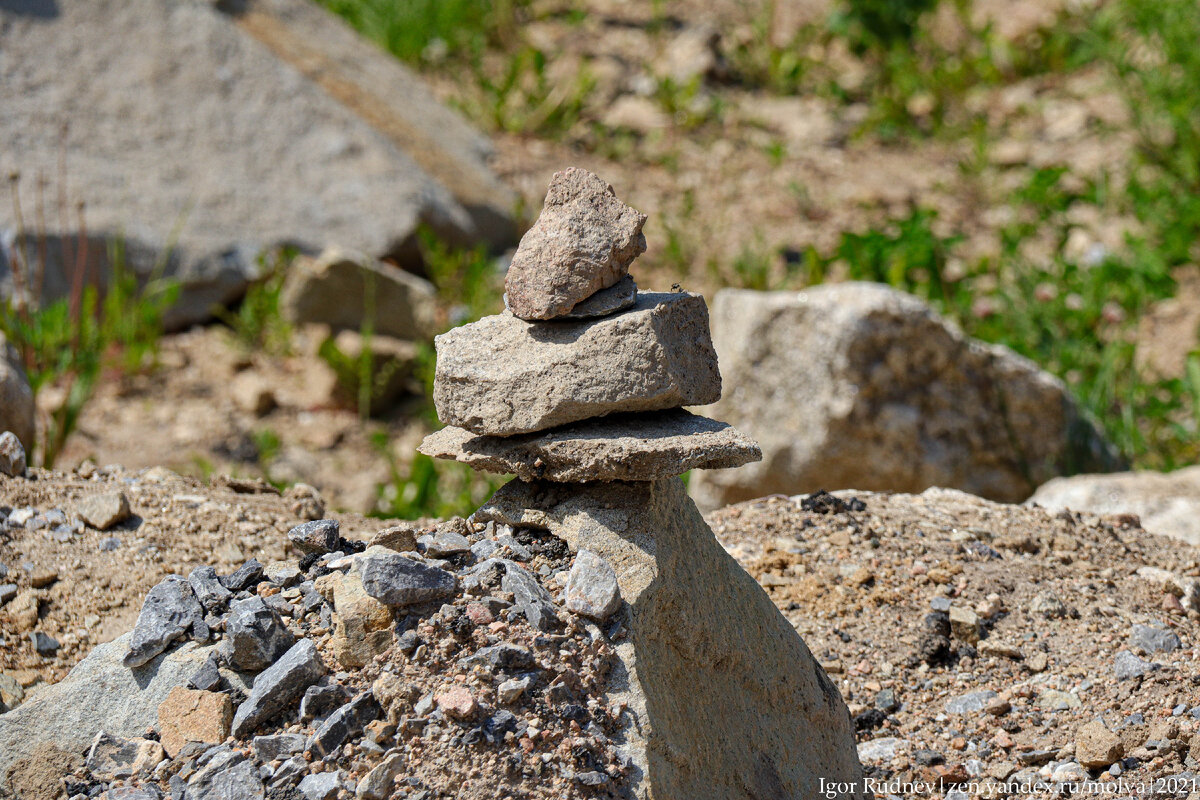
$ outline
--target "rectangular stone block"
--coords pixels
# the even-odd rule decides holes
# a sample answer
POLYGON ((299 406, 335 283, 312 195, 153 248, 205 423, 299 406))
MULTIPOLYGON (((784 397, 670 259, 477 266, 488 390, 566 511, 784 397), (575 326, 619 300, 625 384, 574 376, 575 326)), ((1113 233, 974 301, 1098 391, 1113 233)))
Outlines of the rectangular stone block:
POLYGON ((488 317, 436 337, 437 359, 433 400, 442 422, 482 435, 506 436, 531 432, 617 412, 650 411, 716 402, 721 392, 721 379, 710 335, 707 306, 702 296, 688 293, 640 293, 632 308, 609 317, 585 321, 526 322, 508 313, 488 317))

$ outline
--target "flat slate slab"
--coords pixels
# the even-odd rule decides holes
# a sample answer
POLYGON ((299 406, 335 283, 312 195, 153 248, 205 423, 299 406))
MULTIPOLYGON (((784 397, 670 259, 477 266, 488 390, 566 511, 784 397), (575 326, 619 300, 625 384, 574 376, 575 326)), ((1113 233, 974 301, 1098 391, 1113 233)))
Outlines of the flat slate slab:
POLYGON ((426 437, 418 450, 428 456, 459 461, 479 470, 516 475, 525 480, 547 480, 565 482, 612 481, 643 481, 675 476, 692 469, 733 468, 762 458, 758 445, 728 424, 679 410, 617 415, 576 423, 538 433, 506 437, 480 436, 458 427, 447 427, 426 437))
MULTIPOLYGON (((628 308, 636 303, 638 291, 636 283, 631 276, 627 275, 614 285, 599 291, 578 303, 569 311, 554 319, 571 320, 581 320, 598 318, 611 315, 628 308)), ((503 298, 506 310, 512 311, 508 303, 508 295, 504 293, 503 298)))
POLYGON ((618 412, 653 411, 714 402, 721 394, 721 379, 709 331, 707 306, 701 295, 681 293, 640 293, 633 307, 609 317, 577 322, 527 322, 507 312, 479 320, 436 337, 437 359, 433 397, 439 418, 446 424, 479 434, 501 436, 529 433, 618 412))

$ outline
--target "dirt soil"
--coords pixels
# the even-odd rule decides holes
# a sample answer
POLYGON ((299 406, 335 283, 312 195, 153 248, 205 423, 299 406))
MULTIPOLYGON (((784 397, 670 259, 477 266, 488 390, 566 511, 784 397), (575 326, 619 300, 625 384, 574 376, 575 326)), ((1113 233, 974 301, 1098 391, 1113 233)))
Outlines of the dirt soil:
POLYGON ((1116 771, 1138 797, 1197 796, 1200 713, 1196 597, 1180 601, 1181 583, 1200 573, 1200 550, 1145 532, 1131 515, 1106 518, 991 503, 956 491, 932 489, 918 496, 838 492, 837 497, 862 502, 859 511, 837 503, 804 506, 803 498, 771 497, 718 510, 708 517, 720 540, 765 588, 834 678, 855 716, 861 744, 859 753, 872 777, 950 785, 975 781, 1075 780, 1090 777, 1115 782, 1118 776, 1071 766, 1078 727, 1099 718, 1122 739, 1124 756, 1116 771), (1177 650, 1144 654, 1130 640, 1135 625, 1157 626, 1178 636, 1177 650), (957 623, 947 642, 934 629, 949 621, 930 619, 935 603, 948 605, 952 616, 973 611, 982 637, 972 645, 968 625, 957 623), (1141 677, 1117 679, 1113 660, 1122 649, 1156 664, 1141 677), (963 714, 946 708, 950 701, 980 690, 997 694, 987 706, 963 714), (1180 794, 1152 781, 1188 772, 1180 794))
MULTIPOLYGON (((870 111, 864 103, 846 103, 813 94, 789 95, 743 84, 729 71, 737 49, 764 47, 760 4, 675 2, 652 5, 592 0, 576 14, 537 20, 521 30, 531 44, 553 55, 548 72, 566 92, 580 74, 595 82, 583 101, 579 122, 557 139, 496 131, 494 168, 536 214, 551 174, 571 164, 588 168, 612 183, 620 197, 650 216, 645 231, 649 247, 633 272, 660 282, 686 278, 689 290, 710 292, 732 279, 727 265, 745 251, 768 255, 780 276, 785 253, 802 252, 809 244, 830 253, 843 231, 863 231, 921 207, 936 209, 938 233, 962 232, 966 237, 954 253, 967 260, 1000 252, 999 229, 1013 220, 1007 197, 1039 168, 1065 166, 1074 185, 1106 172, 1117 186, 1134 145, 1126 105, 1101 67, 1088 66, 1069 74, 1053 73, 973 90, 956 113, 958 125, 985 133, 885 138, 862 126, 870 111), (685 106, 673 119, 655 96, 663 77, 694 88, 685 106), (688 121, 691 112, 705 121, 688 121)), ((970 4, 973 25, 993 24, 996 35, 1014 48, 1032 47, 1066 4, 1003 0, 982 0, 970 4)), ((1133 222, 1080 207, 1072 210, 1073 252, 1083 253, 1096 244, 1119 249, 1133 222)), ((827 20, 834 2, 775 3, 765 38, 783 48, 801 25, 827 20)), ((837 41, 807 54, 851 95, 864 79, 867 66, 837 41)), ((432 67, 422 73, 445 102, 471 107, 472 94, 459 75, 432 67)), ((935 40, 951 49, 966 39, 965 29, 948 3, 925 22, 935 40)), ((1049 239, 1025 244, 1029 256, 1048 262, 1058 243, 1049 239)))
POLYGON ((404 464, 426 432, 416 416, 423 402, 415 392, 401 402, 385 417, 364 422, 335 397, 333 372, 315 353, 326 332, 317 325, 296 331, 291 354, 278 356, 249 352, 225 328, 214 326, 163 338, 158 369, 140 375, 112 377, 100 383, 57 463, 70 467, 89 460, 97 464, 120 464, 134 470, 158 465, 199 479, 221 474, 266 478, 281 484, 303 483, 318 487, 330 507, 368 514, 376 509, 381 488, 390 481, 389 453, 404 464), (272 398, 259 406, 262 390, 272 398))

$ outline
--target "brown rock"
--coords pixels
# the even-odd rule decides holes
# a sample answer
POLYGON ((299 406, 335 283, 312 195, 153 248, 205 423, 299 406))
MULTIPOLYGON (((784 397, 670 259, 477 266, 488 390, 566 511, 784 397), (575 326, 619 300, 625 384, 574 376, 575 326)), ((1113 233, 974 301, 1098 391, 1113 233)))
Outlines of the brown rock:
POLYGON ((88 525, 99 530, 106 530, 122 522, 129 517, 131 512, 127 497, 123 492, 109 492, 101 494, 88 496, 76 502, 76 512, 88 525))
POLYGON ((233 715, 233 708, 230 696, 226 694, 188 689, 178 685, 168 694, 167 699, 158 706, 158 722, 161 744, 169 756, 174 757, 187 742, 221 743, 229 736, 233 715))
POLYGON ((31 586, 36 589, 44 588, 51 585, 56 582, 59 578, 58 572, 51 569, 40 569, 33 572, 30 579, 31 586))
POLYGON ((1076 760, 1084 767, 1091 769, 1107 767, 1124 756, 1124 746, 1120 737, 1106 728, 1102 721, 1096 720, 1080 727, 1076 732, 1075 749, 1076 760))
POLYGON ((417 551, 416 537, 418 532, 415 526, 402 523, 377 532, 368 541, 368 546, 380 546, 398 552, 413 552, 417 551))
POLYGON ((390 648, 394 639, 392 630, 393 618, 389 607, 366 593, 360 578, 356 573, 343 574, 331 573, 332 596, 334 629, 331 643, 334 655, 345 669, 365 666, 371 659, 390 648))
POLYGON ((950 623, 952 632, 955 638, 972 645, 978 642, 980 637, 980 623, 978 617, 974 611, 968 608, 960 606, 951 606, 949 613, 950 623))
POLYGON ((522 239, 509 267, 505 284, 508 306, 516 316, 527 320, 550 319, 564 315, 582 301, 601 290, 614 285, 626 275, 632 261, 647 248, 642 229, 646 216, 618 200, 612 187, 598 176, 580 168, 569 168, 553 175, 540 217, 522 239))
POLYGON ((35 590, 25 590, 17 595, 4 609, 12 620, 17 631, 23 633, 32 631, 36 625, 39 617, 39 598, 35 590))
POLYGON ((978 652, 984 655, 996 656, 1019 660, 1024 657, 1023 651, 1018 647, 1002 641, 987 639, 978 643, 978 652))

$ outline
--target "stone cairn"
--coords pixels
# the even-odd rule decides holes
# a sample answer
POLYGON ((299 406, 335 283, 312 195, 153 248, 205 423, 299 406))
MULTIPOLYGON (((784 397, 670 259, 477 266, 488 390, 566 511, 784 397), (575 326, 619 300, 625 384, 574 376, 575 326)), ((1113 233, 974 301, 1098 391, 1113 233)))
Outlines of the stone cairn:
POLYGON ((434 402, 445 428, 424 439, 421 453, 516 477, 475 513, 475 521, 541 529, 563 539, 578 553, 565 590, 568 609, 603 622, 621 660, 609 693, 632 711, 624 736, 634 763, 633 795, 642 798, 802 798, 819 796, 823 781, 857 786, 841 796, 858 795, 862 785, 850 716, 839 693, 796 632, 750 576, 721 548, 677 477, 688 470, 735 467, 762 458, 757 445, 728 425, 692 414, 682 407, 716 402, 722 390, 705 301, 697 294, 640 292, 627 271, 647 246, 642 230, 647 217, 617 199, 612 187, 591 172, 572 167, 553 176, 540 217, 520 243, 506 278, 505 311, 438 336, 434 402))

